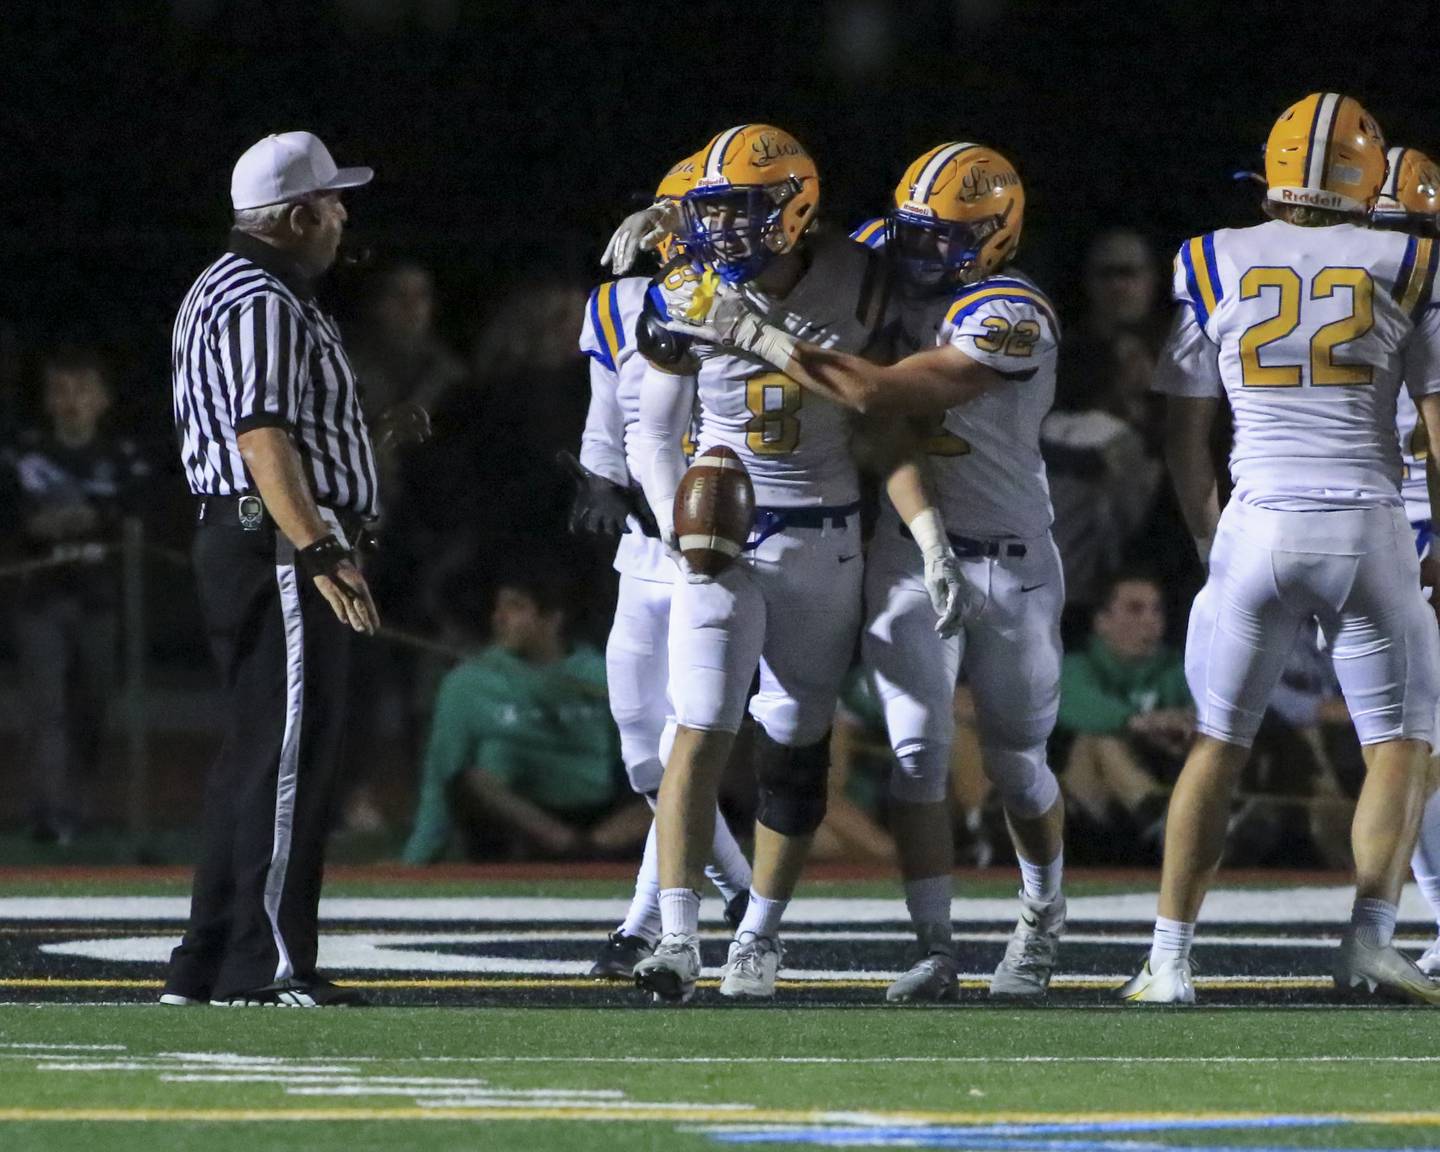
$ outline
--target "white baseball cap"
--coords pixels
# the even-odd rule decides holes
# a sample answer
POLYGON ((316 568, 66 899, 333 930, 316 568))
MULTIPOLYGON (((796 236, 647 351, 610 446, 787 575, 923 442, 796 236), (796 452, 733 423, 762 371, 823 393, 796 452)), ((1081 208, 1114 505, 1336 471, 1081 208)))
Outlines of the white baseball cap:
POLYGON ((373 170, 367 166, 338 169, 329 151, 318 137, 309 132, 294 131, 268 136, 251 147, 238 160, 232 173, 231 194, 233 207, 236 211, 264 207, 298 199, 311 194, 362 186, 373 179, 373 170))

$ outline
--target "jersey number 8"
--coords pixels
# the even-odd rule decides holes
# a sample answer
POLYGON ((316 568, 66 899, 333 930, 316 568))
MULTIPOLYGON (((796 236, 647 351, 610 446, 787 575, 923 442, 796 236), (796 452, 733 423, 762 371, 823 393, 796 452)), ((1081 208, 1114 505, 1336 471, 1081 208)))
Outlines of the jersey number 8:
POLYGON ((746 403, 751 416, 746 425, 746 445, 755 455, 781 455, 795 451, 800 435, 800 425, 797 415, 802 405, 803 393, 798 383, 781 373, 776 372, 758 375, 748 380, 746 387, 746 403))
MULTIPOLYGON (((1351 267, 1327 267, 1313 278, 1308 295, 1309 300, 1331 299, 1339 288, 1350 291, 1351 314, 1317 328, 1309 341, 1309 381, 1314 386, 1361 386, 1373 384, 1373 370, 1369 365, 1335 363, 1335 350, 1368 334, 1373 326, 1373 282, 1366 269, 1351 267)), ((1243 387, 1301 387, 1305 371, 1301 364, 1261 364, 1261 349, 1288 337, 1300 326, 1302 305, 1302 277, 1290 267, 1252 267, 1246 271, 1240 282, 1240 300, 1260 298, 1268 288, 1278 290, 1278 309, 1275 315, 1253 325, 1242 334, 1239 341, 1243 387)))

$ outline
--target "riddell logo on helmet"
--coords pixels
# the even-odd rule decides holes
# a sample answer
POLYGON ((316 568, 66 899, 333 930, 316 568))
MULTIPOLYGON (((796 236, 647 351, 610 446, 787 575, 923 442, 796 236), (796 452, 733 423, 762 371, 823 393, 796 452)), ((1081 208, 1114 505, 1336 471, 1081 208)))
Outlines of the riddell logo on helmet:
POLYGON ((1288 188, 1279 189, 1281 203, 1331 209, 1340 209, 1344 206, 1343 202, 1344 198, 1337 194, 1319 190, 1288 188))

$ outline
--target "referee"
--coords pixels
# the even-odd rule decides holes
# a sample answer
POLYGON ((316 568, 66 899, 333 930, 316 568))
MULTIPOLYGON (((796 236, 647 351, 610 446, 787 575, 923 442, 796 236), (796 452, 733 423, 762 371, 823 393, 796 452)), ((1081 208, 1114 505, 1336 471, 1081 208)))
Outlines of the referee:
POLYGON ((244 153, 234 168, 231 189, 235 220, 227 251, 198 277, 179 310, 172 341, 173 405, 184 470, 198 506, 193 558, 208 636, 226 696, 226 739, 206 786, 203 853, 194 877, 190 921, 184 939, 172 954, 162 1004, 330 1006, 360 1001, 316 974, 318 900, 341 751, 346 672, 351 633, 374 634, 379 616, 351 548, 359 532, 378 512, 375 462, 355 379, 335 324, 314 302, 314 282, 332 266, 347 216, 338 193, 370 182, 371 168, 338 169, 322 141, 308 132, 268 136, 244 153))

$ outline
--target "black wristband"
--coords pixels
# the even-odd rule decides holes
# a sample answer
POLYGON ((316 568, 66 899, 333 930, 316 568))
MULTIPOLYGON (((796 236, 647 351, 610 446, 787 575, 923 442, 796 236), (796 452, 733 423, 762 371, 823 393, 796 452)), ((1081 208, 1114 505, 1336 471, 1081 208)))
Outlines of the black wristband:
POLYGON ((303 573, 311 578, 322 575, 331 577, 342 563, 353 562, 355 554, 332 533, 296 551, 296 561, 303 573))

